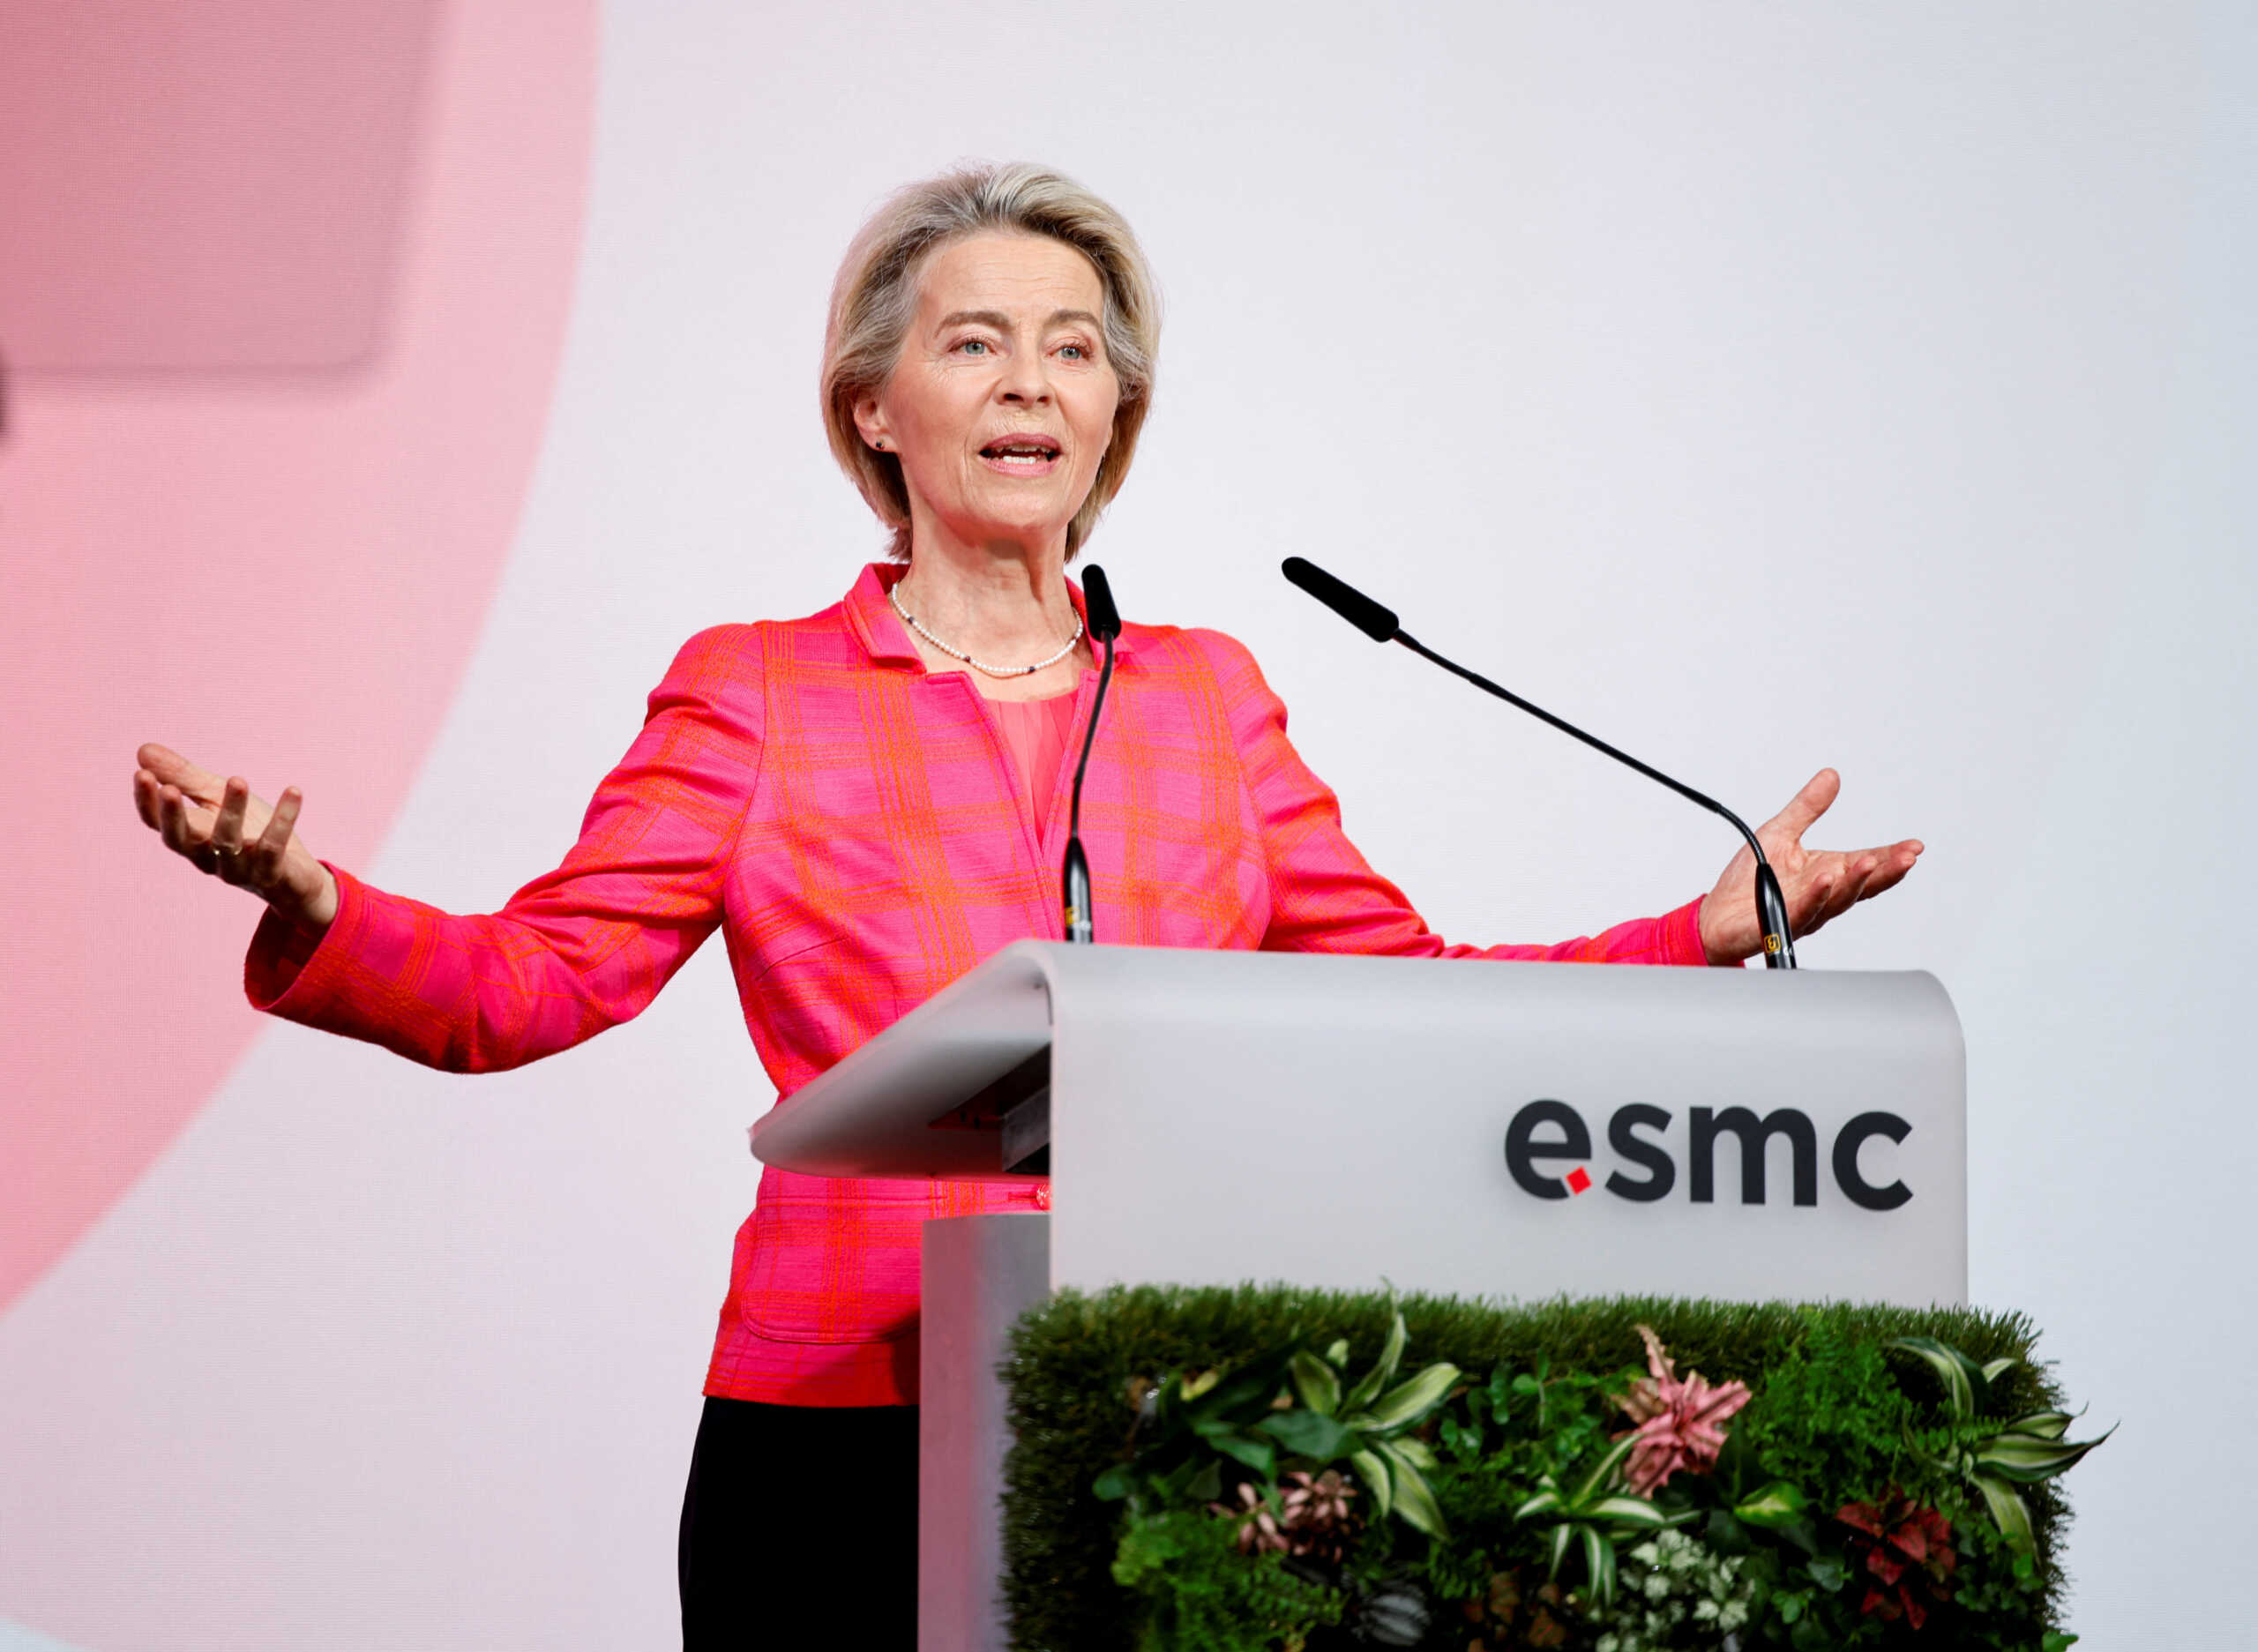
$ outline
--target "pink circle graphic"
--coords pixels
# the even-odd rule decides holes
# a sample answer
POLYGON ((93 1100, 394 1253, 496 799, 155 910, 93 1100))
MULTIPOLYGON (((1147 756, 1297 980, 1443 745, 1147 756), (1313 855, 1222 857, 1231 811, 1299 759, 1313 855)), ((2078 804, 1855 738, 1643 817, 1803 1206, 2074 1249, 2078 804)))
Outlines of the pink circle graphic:
POLYGON ((270 0, 180 9, 159 0, 108 0, 98 6, 12 8, 0 32, 0 79, 41 78, 38 153, 0 161, 0 201, 53 200, 38 258, 0 258, 0 760, 16 789, 0 890, 7 935, 0 1003, 0 1312, 120 1198, 200 1109, 265 1022, 243 999, 240 962, 258 908, 167 855, 131 812, 133 751, 154 738, 273 794, 300 784, 308 841, 340 863, 363 863, 381 841, 454 693, 510 548, 550 407, 574 282, 592 139, 597 16, 587 0, 365 0, 313 8, 270 0), (32 341, 11 365, 10 315, 32 341))

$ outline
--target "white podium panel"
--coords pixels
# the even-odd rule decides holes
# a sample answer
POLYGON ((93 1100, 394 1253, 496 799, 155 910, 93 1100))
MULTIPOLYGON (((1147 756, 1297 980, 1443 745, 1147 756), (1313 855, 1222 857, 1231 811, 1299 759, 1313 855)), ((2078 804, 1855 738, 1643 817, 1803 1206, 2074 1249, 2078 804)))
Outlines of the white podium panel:
POLYGON ((991 959, 772 1111, 751 1132, 763 1160, 811 1173, 1007 1177, 1005 1137, 1048 1125, 1052 1286, 1259 1281, 1525 1297, 1622 1292, 1955 1303, 1966 1299, 1964 1049, 1948 998, 1929 975, 1739 971, 1179 951, 1022 942, 991 959))
POLYGON ((1502 1297, 1624 1293, 1959 1303, 1966 1298, 1964 1054, 1956 1017, 1933 977, 1204 953, 1021 942, 996 955, 773 1110, 751 1132, 762 1160, 808 1174, 997 1179, 1051 1172, 1051 1214, 958 1218, 926 1224, 921 1449, 920 1652, 1001 1652, 999 1494, 1006 1439, 997 1368, 1011 1319, 1048 1287, 1257 1282, 1502 1297))

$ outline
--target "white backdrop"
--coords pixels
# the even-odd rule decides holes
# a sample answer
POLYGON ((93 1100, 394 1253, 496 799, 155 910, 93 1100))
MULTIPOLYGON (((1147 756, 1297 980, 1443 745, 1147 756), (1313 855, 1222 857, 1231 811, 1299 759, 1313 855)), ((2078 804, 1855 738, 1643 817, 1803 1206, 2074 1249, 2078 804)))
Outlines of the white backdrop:
MULTIPOLYGON (((486 909, 556 859, 678 641, 715 620, 805 613, 838 597, 879 538, 825 452, 812 385, 833 263, 877 196, 961 156, 1048 160, 1112 198, 1143 234, 1169 296, 1159 400, 1135 476, 1092 547, 1132 617, 1220 625, 1255 648, 1365 849, 1453 939, 1553 939, 1702 892, 1732 846, 1717 823, 1392 650, 1378 651, 1278 580, 1278 558, 1305 553, 1398 607, 1413 632, 1761 818, 1824 761, 1847 776, 1828 842, 1924 836, 1930 852, 1908 885, 1804 947, 1808 967, 1930 968, 1955 995, 1970 1046, 1972 1267, 1978 1300, 2031 1313, 2069 1391, 2122 1431, 2075 1474, 2074 1623, 2091 1647, 2246 1645, 2246 1536, 2218 1495, 2258 1473, 2258 1446, 2228 1421, 2257 1349, 2242 1188, 2258 1149, 2243 1051, 2255 908, 2239 844, 2254 811, 2254 443, 2258 26, 2233 4, 1346 6, 1333 1, 1001 11, 946 3, 822 9, 677 0, 609 9, 582 280, 545 451, 485 637, 408 806, 368 876, 455 910, 486 909)), ((276 1025, 167 1158, 0 1325, 0 1390, 19 1418, 0 1517, 61 1556, 38 1626, 89 1648, 585 1648, 665 1645, 672 1620, 673 1522, 731 1235, 753 1192, 741 1129, 769 1099, 714 945, 639 1023, 527 1072, 469 1081, 276 1025), (224 1224, 245 1263, 212 1269, 198 1240, 224 1224)))

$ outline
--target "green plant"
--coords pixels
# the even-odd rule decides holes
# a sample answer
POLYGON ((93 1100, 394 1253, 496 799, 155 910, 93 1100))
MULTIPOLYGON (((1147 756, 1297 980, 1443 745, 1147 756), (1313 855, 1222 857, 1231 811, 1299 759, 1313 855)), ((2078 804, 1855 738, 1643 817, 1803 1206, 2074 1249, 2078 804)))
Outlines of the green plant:
POLYGON ((1885 1350, 1886 1338, 1864 1334, 1835 1312, 1800 1309, 1803 1334, 1769 1360, 1754 1385, 1757 1397, 1733 1431, 1773 1476, 1810 1491, 1826 1484, 1838 1501, 1878 1497, 1900 1473, 1906 1434, 1917 1420, 1915 1407, 1895 1379, 1885 1350))
MULTIPOLYGON (((2049 1600, 2060 1578, 2050 1558, 2062 1509, 2056 1484, 2026 1487, 2036 1548, 2020 1559, 1982 1513, 1977 1491, 1923 1465, 1910 1446, 1941 1446, 1925 1370, 1887 1348, 1895 1337, 1932 1336, 1982 1361, 2014 1357, 1991 1390, 2002 1417, 2060 1404, 2047 1372, 2030 1363, 2032 1330, 2020 1317, 1966 1310, 1624 1298, 1509 1304, 1252 1286, 1061 1292, 1020 1321, 1005 1370, 1014 1444, 1006 1466, 1005 1594, 1020 1652, 1131 1652, 1160 1601, 1115 1583, 1126 1499, 1102 1500, 1093 1488, 1107 1469, 1136 1461, 1155 1428, 1135 1407, 1162 1372, 1220 1372, 1218 1385, 1288 1342, 1330 1355, 1340 1340, 1356 1355, 1334 1365, 1360 1377, 1387 1345, 1398 1312, 1421 1358, 1477 1372, 1405 1437, 1425 1439, 1438 1465, 1420 1471, 1446 1517, 1449 1537, 1438 1542, 1396 1518, 1373 1521, 1368 1493, 1350 1504, 1364 1519, 1340 1564, 1341 1626, 1311 1632, 1310 1652, 1344 1636, 1360 1602, 1406 1584, 1422 1588, 1435 1615, 1429 1646, 1588 1648, 1604 1627, 1544 1581, 1547 1522, 1511 1519, 1547 1470, 1572 1488, 1624 1425, 1609 1400, 1640 1373, 1626 1366, 1641 1324, 1650 1325, 1685 1368, 1746 1383, 1756 1397, 1732 1422, 1711 1473, 1674 1476, 1656 1495, 1667 1514, 1695 1516, 1673 1530, 1742 1564, 1761 1603, 1739 1645, 1819 1652, 1875 1644, 1885 1626, 1861 1616, 1840 1528, 1809 1530, 1813 1511, 1874 1498, 1894 1480, 1950 1517, 1960 1554, 1951 1608, 1931 1618, 1918 1641, 1938 1652, 2032 1652, 2053 1629, 2049 1600)), ((1203 1443, 1227 1504, 1254 1470, 1203 1443)), ((1233 1527, 1184 1499, 1170 1506, 1211 1522, 1224 1562, 1244 1566, 1233 1527)), ((1272 1440, 1280 1524, 1291 1454, 1272 1440)), ((1320 1568, 1309 1556, 1267 1559, 1288 1576, 1320 1568)), ((1276 1390, 1305 1411, 1287 1369, 1276 1390)))
POLYGON ((1595 1652, 1656 1652, 1692 1641, 1707 1647, 1737 1633, 1750 1622, 1756 1610, 1757 1583, 1742 1557, 1720 1555, 1685 1532, 1672 1529, 1634 1546, 1624 1558, 1622 1605, 1606 1618, 1606 1626, 1596 1642, 1595 1652))
POLYGON ((2047 1577, 2036 1555, 2016 1549, 1997 1526, 1981 1515, 1980 1500, 1970 1499, 1955 1522, 1955 1544, 1958 1557, 1955 1574, 1954 1633, 1960 1644, 1985 1652, 2030 1652, 2036 1626, 2043 1652, 2060 1652, 2077 1639, 2050 1625, 2046 1611, 2047 1577))
POLYGON ((1389 1332, 1378 1362, 1356 1383, 1344 1388, 1342 1379, 1350 1345, 1339 1338, 1321 1356, 1297 1349, 1289 1360, 1293 1387, 1305 1409, 1282 1412, 1265 1424, 1299 1456, 1321 1465, 1346 1457, 1371 1493, 1377 1516, 1392 1512, 1413 1528, 1439 1540, 1448 1536, 1447 1523, 1424 1476, 1437 1465, 1431 1448, 1411 1432, 1440 1405, 1462 1376, 1458 1367, 1446 1361, 1432 1363, 1408 1379, 1392 1387, 1408 1337, 1401 1312, 1393 1314, 1389 1332))
POLYGON ((1343 1603, 1340 1593, 1290 1570, 1276 1552, 1249 1556, 1239 1551, 1232 1521, 1192 1509, 1173 1509, 1130 1520, 1110 1571, 1115 1582, 1143 1597, 1148 1606, 1138 1643, 1141 1652, 1262 1652, 1280 1642, 1297 1647, 1313 1629, 1339 1621, 1343 1603))
POLYGON ((1492 1607, 1501 1586, 1513 1600, 1525 1593, 1520 1574, 1533 1589, 1544 1574, 1544 1534, 1514 1518, 1546 1474, 1571 1477, 1577 1467, 1608 1451, 1609 1395, 1621 1390, 1624 1373, 1553 1370, 1548 1356, 1539 1354, 1533 1369, 1493 1368, 1485 1379, 1464 1386, 1436 1416, 1432 1430, 1439 1465, 1430 1476, 1454 1537, 1451 1544, 1432 1545, 1425 1564, 1430 1586, 1439 1598, 1461 1602, 1469 1620, 1495 1631, 1511 1626, 1492 1607))
POLYGON ((1986 1424, 1981 1415, 1992 1403, 1993 1382, 2021 1362, 2010 1356, 1980 1364, 1956 1348, 1932 1337, 1900 1337, 1889 1345, 1917 1355, 1934 1371, 1942 1383, 1950 1427, 1942 1451, 1920 1453, 1931 1468, 1975 1486, 1998 1529, 2018 1553, 2029 1555, 2035 1546, 2030 1511, 2018 1487, 2052 1481, 2109 1438, 2107 1433, 2091 1441, 2070 1442, 2064 1439, 2074 1417, 2052 1408, 2029 1411, 2004 1424, 1986 1424))
POLYGON ((1128 1500, 1134 1509, 1211 1501, 1222 1492, 1225 1458, 1254 1475, 1266 1496, 1274 1492, 1282 1461, 1320 1471, 1344 1461, 1353 1468, 1378 1519, 1391 1514, 1432 1537, 1447 1537, 1447 1528, 1424 1474, 1436 1465, 1429 1446, 1409 1432, 1439 1405, 1461 1376, 1456 1365, 1438 1361, 1400 1383, 1394 1382, 1409 1335, 1402 1314, 1395 1312, 1378 1361, 1355 1383, 1343 1381, 1350 1344, 1337 1338, 1321 1356, 1291 1338, 1235 1369, 1172 1376, 1152 1389, 1151 1422, 1127 1463, 1116 1463, 1095 1478, 1094 1491, 1102 1500, 1128 1500))
POLYGON ((1604 1613, 1613 1603, 1618 1569, 1617 1540, 1630 1534, 1657 1531, 1689 1517, 1670 1515, 1649 1499, 1615 1490, 1622 1468, 1637 1441, 1628 1437, 1619 1442, 1570 1490, 1550 1470, 1539 1476, 1536 1491, 1515 1511, 1515 1521, 1550 1517, 1547 1547, 1548 1576, 1557 1579, 1568 1552, 1581 1544, 1591 1602, 1604 1613))

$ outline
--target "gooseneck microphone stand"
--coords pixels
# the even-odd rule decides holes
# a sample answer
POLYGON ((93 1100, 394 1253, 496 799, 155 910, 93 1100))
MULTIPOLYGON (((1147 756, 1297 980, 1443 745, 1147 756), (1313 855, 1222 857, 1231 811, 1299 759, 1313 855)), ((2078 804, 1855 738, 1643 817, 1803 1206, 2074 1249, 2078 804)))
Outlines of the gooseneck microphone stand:
POLYGON ((1103 648, 1099 681, 1071 789, 1069 833, 1064 864, 1063 895, 1065 939, 1073 944, 1094 943, 1091 884, 1087 859, 1079 837, 1080 805, 1090 751, 1114 669, 1115 645, 1122 625, 1102 568, 1091 564, 1083 573, 1087 632, 1095 645, 1103 648))
POLYGON ((1747 843, 1755 861, 1755 900, 1768 968, 1797 968, 1784 898, 1776 875, 1755 833, 1737 814, 1715 800, 1429 648, 1402 630, 1395 613, 1305 559, 1297 557, 1285 559, 1281 570, 1290 581, 1331 609, 1376 641, 1398 643, 1423 658, 1656 781, 1729 822, 1747 843))

